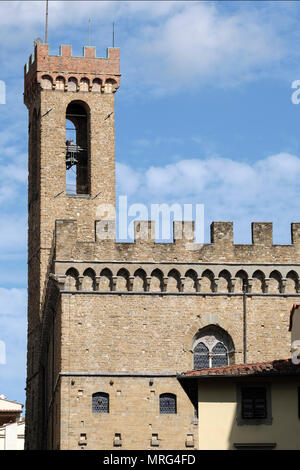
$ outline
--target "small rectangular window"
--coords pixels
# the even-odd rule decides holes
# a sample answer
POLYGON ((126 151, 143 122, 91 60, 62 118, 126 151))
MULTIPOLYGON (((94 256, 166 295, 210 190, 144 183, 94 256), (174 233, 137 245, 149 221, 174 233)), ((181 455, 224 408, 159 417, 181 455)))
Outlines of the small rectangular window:
POLYGON ((170 393, 160 394, 160 414, 176 414, 177 410, 176 395, 170 393))
POLYGON ((242 419, 266 419, 267 415, 267 410, 266 387, 242 387, 242 419))
POLYGON ((92 412, 95 413, 109 413, 109 395, 106 393, 101 392, 97 392, 92 395, 92 412))
POLYGON ((261 425, 259 424, 271 425, 272 421, 271 384, 267 383, 262 384, 261 383, 250 383, 237 383, 237 421, 238 425, 261 425))

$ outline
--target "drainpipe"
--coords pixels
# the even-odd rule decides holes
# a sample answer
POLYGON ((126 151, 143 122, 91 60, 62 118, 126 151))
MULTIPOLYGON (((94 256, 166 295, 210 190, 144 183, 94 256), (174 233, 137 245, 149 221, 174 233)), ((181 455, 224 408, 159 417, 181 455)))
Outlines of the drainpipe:
POLYGON ((247 293, 247 284, 244 280, 243 285, 243 349, 244 355, 243 353, 243 358, 245 365, 247 362, 247 307, 246 303, 247 293))
MULTIPOLYGON (((54 389, 55 371, 54 369, 55 365, 55 339, 54 335, 55 323, 55 312, 56 311, 52 310, 52 382, 51 386, 52 390, 52 398, 53 396, 54 389)), ((53 451, 54 445, 53 447, 54 441, 54 411, 55 413, 54 400, 52 404, 51 429, 51 433, 52 449, 53 451)))

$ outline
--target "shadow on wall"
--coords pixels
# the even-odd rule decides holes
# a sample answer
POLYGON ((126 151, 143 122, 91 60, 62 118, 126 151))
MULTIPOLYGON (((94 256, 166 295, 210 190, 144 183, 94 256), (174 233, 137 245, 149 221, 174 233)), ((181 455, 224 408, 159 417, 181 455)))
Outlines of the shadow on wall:
POLYGON ((291 377, 276 377, 272 378, 247 376, 249 377, 238 380, 219 378, 199 382, 199 449, 228 450, 243 449, 247 450, 270 449, 286 450, 291 449, 300 449, 300 423, 298 415, 298 388, 300 384, 300 379, 291 377), (241 389, 256 389, 266 388, 267 405, 265 418, 251 419, 244 419, 241 410, 241 389))

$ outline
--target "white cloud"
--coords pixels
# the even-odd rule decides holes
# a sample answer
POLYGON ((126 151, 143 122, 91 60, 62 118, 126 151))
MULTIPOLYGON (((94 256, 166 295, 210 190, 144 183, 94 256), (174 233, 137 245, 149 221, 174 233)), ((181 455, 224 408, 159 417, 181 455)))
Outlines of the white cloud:
MULTIPOLYGON (((68 0, 62 1, 49 1, 48 23, 50 32, 57 28, 71 24, 74 28, 78 26, 88 25, 88 19, 92 18, 92 28, 98 21, 109 23, 110 27, 113 20, 120 18, 135 18, 138 20, 148 20, 162 18, 181 8, 188 2, 166 1, 106 1, 72 1, 68 0)), ((45 1, 3 1, 0 5, 0 25, 2 28, 2 33, 13 30, 16 31, 16 18, 22 18, 22 24, 23 33, 27 34, 32 26, 38 28, 44 33, 45 17, 45 1)), ((22 32, 19 29, 17 34, 12 35, 11 39, 16 40, 22 32)), ((99 30, 94 32, 99 35, 99 30)))
MULTIPOLYGON (((147 85, 157 93, 171 91, 187 91, 195 88, 206 82, 219 86, 231 85, 256 78, 262 74, 270 73, 274 64, 279 64, 282 59, 296 53, 295 49, 284 36, 285 28, 293 19, 294 9, 280 8, 276 16, 273 9, 265 6, 253 7, 246 4, 224 8, 217 3, 201 2, 154 2, 68 1, 51 1, 49 5, 49 38, 51 49, 61 35, 66 41, 66 26, 70 31, 67 41, 72 44, 87 39, 89 33, 84 34, 84 23, 88 32, 88 19, 92 17, 92 39, 102 48, 110 45, 112 20, 117 20, 116 33, 117 42, 122 48, 122 70, 127 80, 127 86, 135 89, 147 85), (278 22, 278 15, 282 21, 278 22)), ((6 68, 13 70, 22 58, 25 63, 24 49, 17 47, 21 43, 27 46, 27 50, 31 52, 33 40, 40 35, 44 40, 45 2, 18 1, 16 2, 0 2, 0 39, 6 44, 1 53, 6 68), (16 30, 15 21, 17 17, 22 17, 22 28, 16 30)))
POLYGON ((15 318, 18 317, 24 317, 26 311, 27 299, 27 289, 18 289, 16 288, 8 289, 0 287, 0 316, 3 317, 15 318))
POLYGON ((23 200, 26 192, 26 186, 28 177, 27 164, 28 157, 24 147, 24 131, 20 132, 21 122, 20 123, 20 127, 16 122, 12 125, 6 124, 5 129, 0 131, 0 208, 5 203, 11 202, 16 203, 20 193, 23 200))
POLYGON ((121 163, 117 163, 116 167, 117 179, 117 185, 118 193, 122 195, 122 194, 131 195, 136 193, 141 184, 142 180, 142 175, 127 165, 121 163))
POLYGON ((139 71, 144 74, 147 82, 159 90, 167 90, 172 91, 181 88, 184 92, 194 89, 205 81, 218 86, 230 85, 252 79, 268 69, 271 65, 280 61, 287 51, 278 29, 269 22, 266 14, 261 9, 261 16, 254 11, 249 12, 247 8, 225 13, 215 4, 192 2, 183 9, 175 12, 157 25, 146 27, 140 41, 136 46, 137 56, 139 60, 143 59, 139 71))
POLYGON ((176 162, 159 167, 152 166, 145 170, 134 169, 124 164, 118 166, 118 176, 119 194, 129 194, 131 202, 143 202, 148 204, 156 202, 205 203, 206 224, 213 220, 233 220, 239 227, 239 236, 242 242, 249 238, 250 230, 249 226, 251 221, 272 221, 281 226, 277 228, 277 235, 282 243, 288 242, 287 237, 290 221, 296 222, 300 220, 299 201, 300 157, 286 153, 280 153, 252 163, 242 163, 227 158, 215 157, 200 159, 182 159, 176 162))
MULTIPOLYGON (((26 248, 27 232, 27 215, 22 215, 12 214, 0 213, 0 258, 14 258, 17 256, 21 256, 23 259, 26 248)), ((0 190, 0 203, 1 201, 1 188, 0 190)))

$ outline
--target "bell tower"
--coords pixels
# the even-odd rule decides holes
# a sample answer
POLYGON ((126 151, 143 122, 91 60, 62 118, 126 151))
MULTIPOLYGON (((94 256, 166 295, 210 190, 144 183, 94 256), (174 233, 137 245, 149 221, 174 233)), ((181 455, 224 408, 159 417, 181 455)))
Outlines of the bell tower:
POLYGON ((96 51, 94 47, 83 47, 83 57, 72 57, 72 46, 61 46, 59 56, 49 55, 49 44, 36 44, 34 52, 25 66, 24 75, 24 101, 29 113, 29 131, 28 228, 28 342, 27 365, 26 438, 32 448, 40 448, 42 444, 38 440, 43 431, 41 427, 41 407, 43 379, 39 364, 41 333, 41 327, 43 320, 43 306, 47 276, 50 272, 54 253, 54 237, 55 223, 57 219, 74 220, 78 222, 78 240, 84 242, 94 241, 96 212, 100 203, 115 205, 115 141, 114 118, 114 95, 120 84, 119 48, 108 48, 106 58, 96 58, 96 51))

